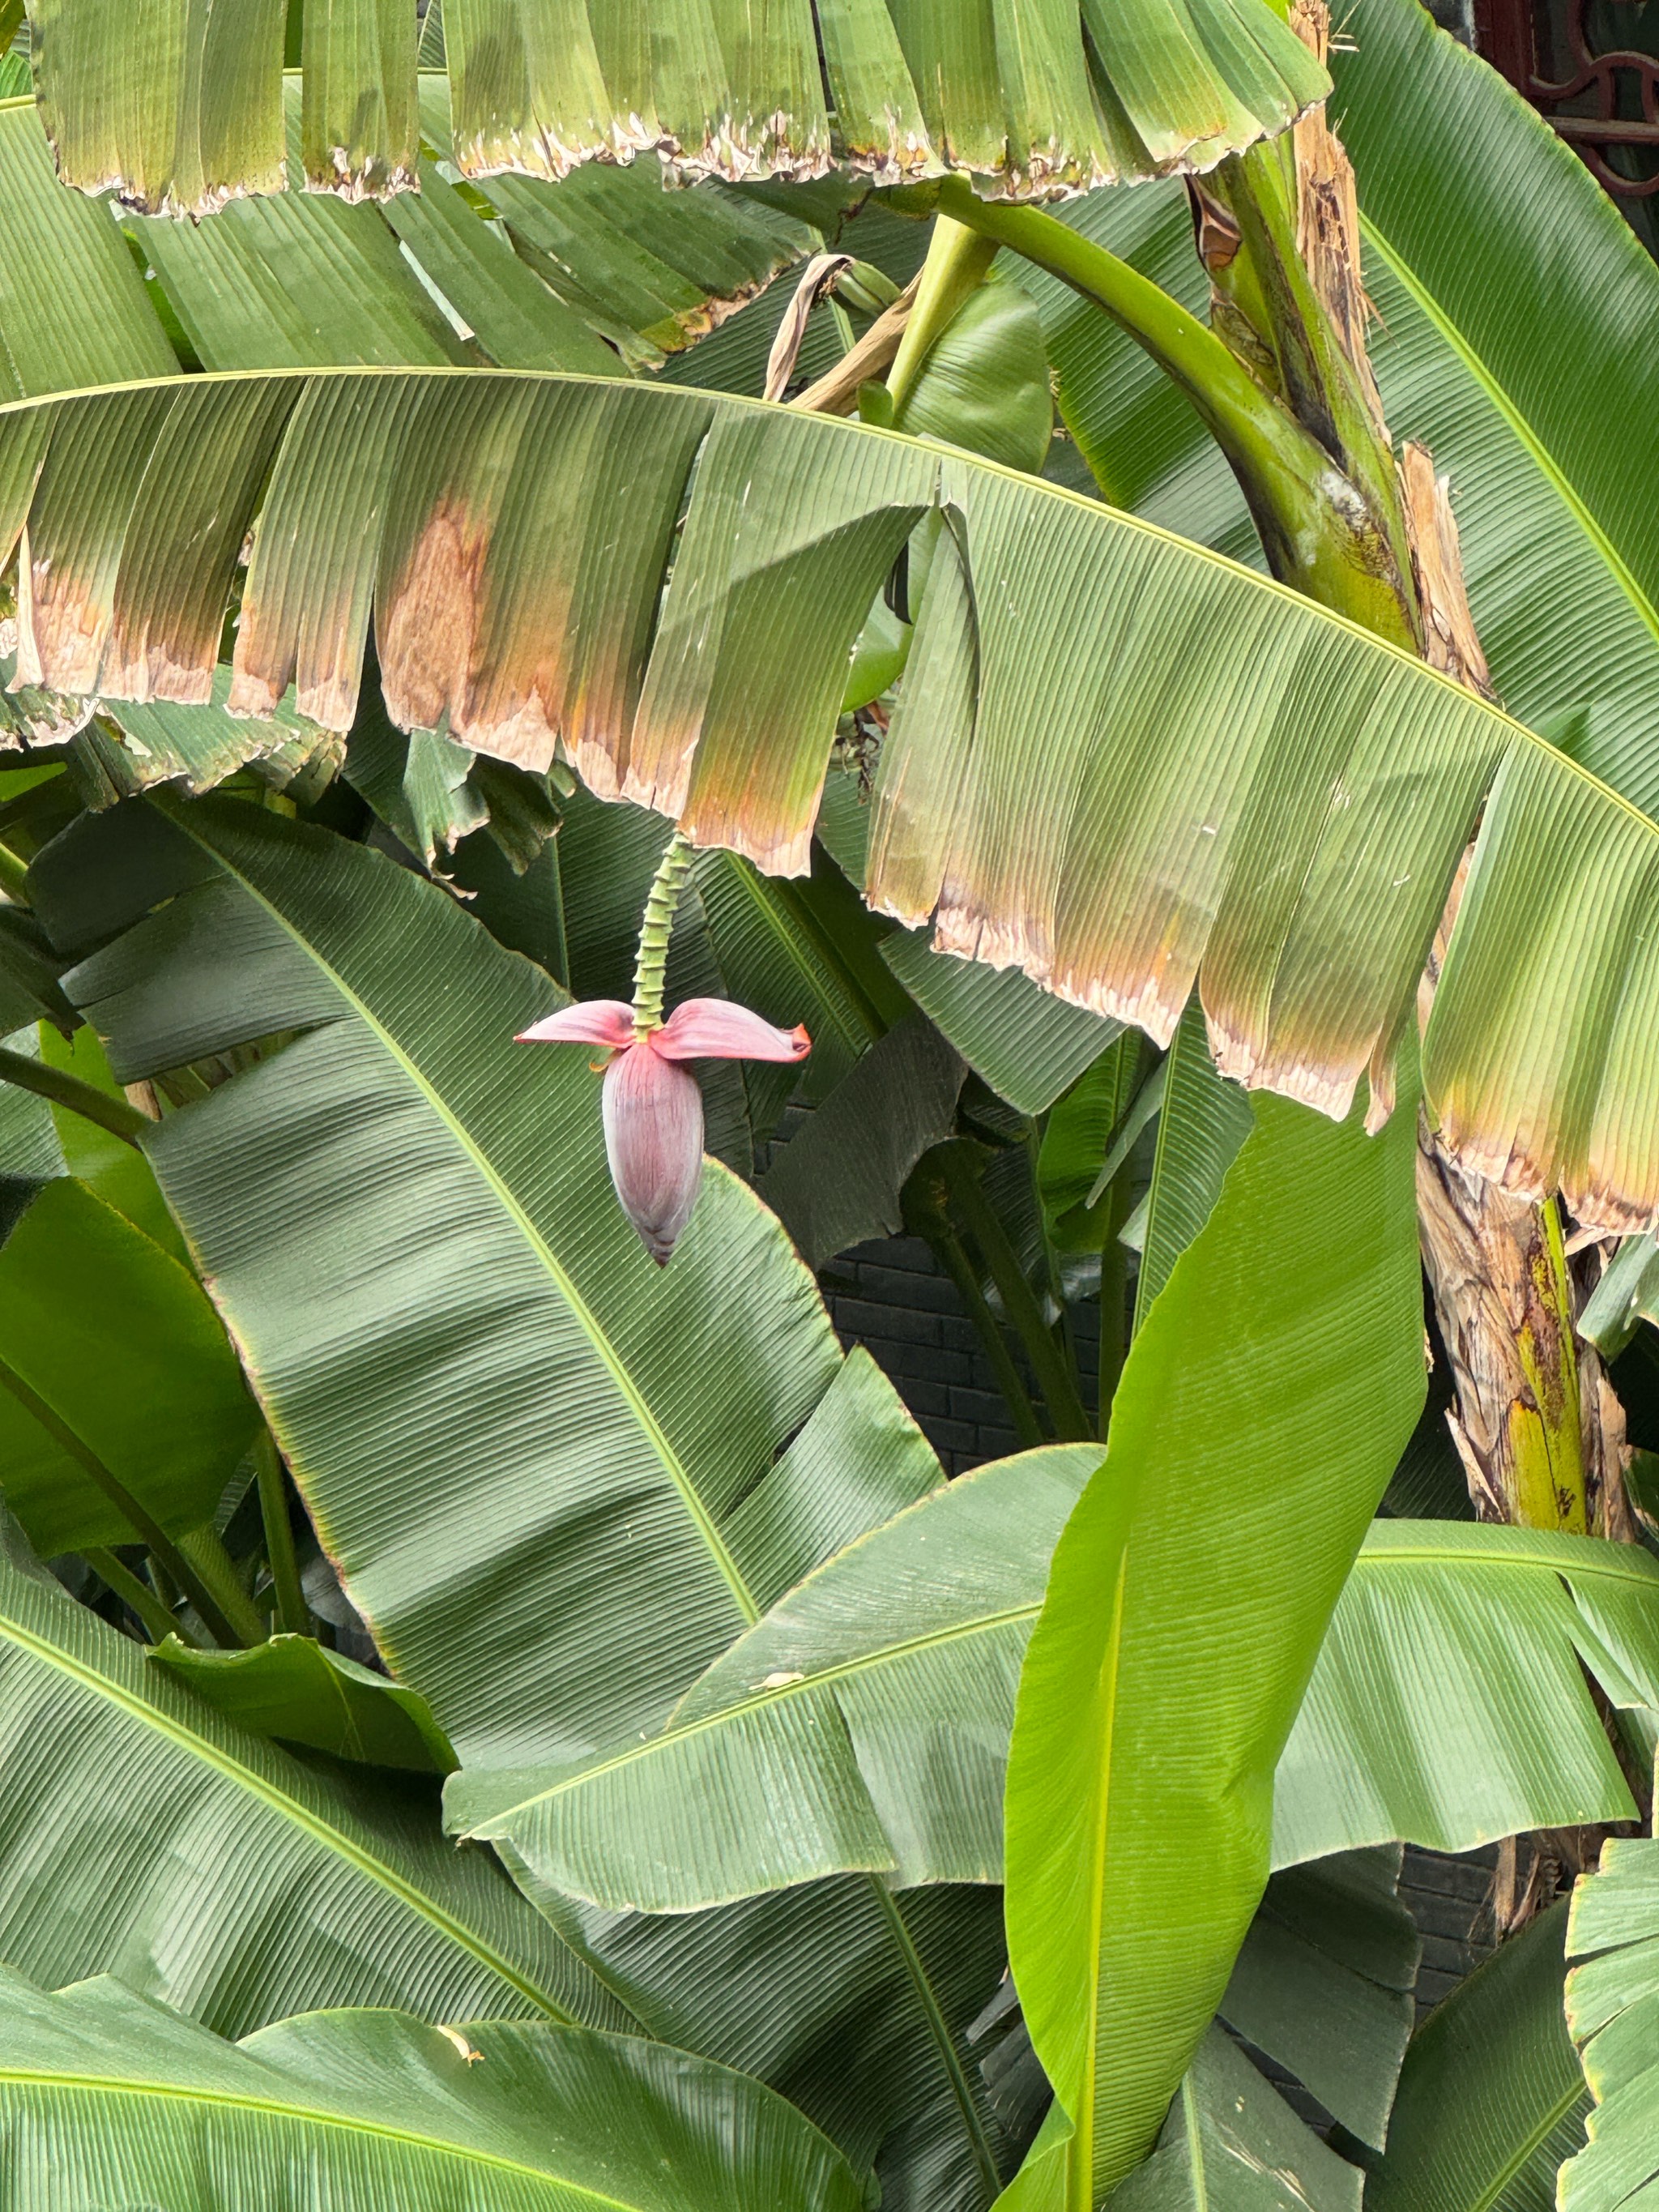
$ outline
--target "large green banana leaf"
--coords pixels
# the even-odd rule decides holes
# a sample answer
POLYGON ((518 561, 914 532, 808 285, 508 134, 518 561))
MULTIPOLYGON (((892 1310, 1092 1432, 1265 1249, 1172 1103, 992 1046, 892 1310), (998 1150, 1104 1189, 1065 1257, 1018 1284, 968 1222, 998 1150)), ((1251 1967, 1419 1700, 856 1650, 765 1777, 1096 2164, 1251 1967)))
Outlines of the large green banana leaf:
MULTIPOLYGON (((615 1909, 689 1910, 861 1866, 906 1882, 1000 1879, 1002 1778, 1019 1664, 1042 1600, 1055 1534, 1100 1456, 1099 1447, 1073 1444, 1019 1455, 959 1478, 836 1555, 787 1594, 687 1693, 662 1731, 545 1770, 466 1770, 447 1789, 450 1825, 497 1846, 564 1893, 615 1909)), ((1453 1851, 1533 1827, 1629 1818, 1633 1804, 1583 1677, 1586 1667, 1615 1704, 1644 1708, 1659 1700, 1659 1568, 1639 1549, 1498 1527, 1395 1521, 1373 1524, 1339 1601, 1276 1775, 1272 1863, 1284 1868, 1396 1838, 1453 1851)))
POLYGON ((7 1503, 43 1554, 143 1540, 146 1529, 123 1510, 124 1494, 171 1534, 206 1524, 259 1423, 217 1317, 187 1269, 77 1180, 60 1175, 45 1184, 0 1246, 0 1474, 7 1503))
MULTIPOLYGON (((759 13, 726 0, 450 0, 442 17, 460 168, 470 176, 511 170, 557 179, 584 161, 627 161, 653 149, 685 174, 818 176, 841 158, 892 182, 958 166, 989 172, 1013 195, 1207 164, 1285 124, 1325 88, 1323 70, 1261 0, 1000 0, 962 15, 908 0, 783 0, 759 13)), ((160 212, 207 215, 235 194, 282 190, 284 0, 242 7, 232 24, 183 0, 34 0, 30 11, 37 89, 64 177, 160 212)), ((353 199, 405 191, 416 182, 419 128, 416 14, 385 0, 337 0, 305 21, 303 149, 307 186, 353 199)))
POLYGON ((1551 2212, 1558 2167, 1583 2142, 1584 2118, 1591 2102, 1563 2013, 1565 1900, 1508 1941, 1433 2012, 1413 2042, 1401 2074, 1384 2156, 1367 2177, 1365 2202, 1370 2212, 1551 2212))
POLYGON ((428 1805, 305 1765, 220 1717, 149 1663, 141 1648, 70 1599, 32 1557, 13 1522, 0 1534, 0 1910, 9 1964, 48 1983, 113 1970, 222 2033, 242 2033, 292 2012, 335 2005, 396 2004, 433 2018, 545 2014, 628 2027, 630 2016, 480 1855, 458 1856, 438 1843, 428 1805))
POLYGON ((1611 2212, 1614 2206, 1650 2203, 1659 2172, 1659 2066, 1655 2063, 1659 2027, 1659 1841, 1641 1837, 1610 1839, 1603 1847, 1599 1872, 1581 1877, 1573 1894, 1565 1944, 1571 1967, 1566 1982, 1566 2018, 1595 2105, 1588 2118, 1588 2143, 1562 2168, 1557 2196, 1561 2212, 1611 2212))
POLYGON ((1653 1708, 1659 1686, 1659 1583, 1653 1559, 1640 1547, 1466 1522, 1381 1521, 1367 1537, 1364 1575, 1353 1577, 1334 1622, 1275 1784, 1275 1850, 1285 1860, 1401 1835, 1440 1850, 1460 1850, 1527 1828, 1632 1817, 1630 1794, 1583 1681, 1586 1670, 1615 1707, 1653 1708), (1460 1680, 1507 1655, 1491 1699, 1465 1696, 1460 1680), (1599 1811, 1549 1811, 1569 1803, 1599 1811))
POLYGON ((934 925, 940 945, 1031 970, 1060 993, 1170 1036, 1198 975, 1212 1042, 1227 1072, 1341 1113, 1369 1063, 1377 1102, 1448 884, 1483 793, 1486 819, 1425 1043, 1426 1093, 1449 1143, 1471 1164, 1531 1190, 1557 1181, 1585 1218, 1621 1224, 1659 1208, 1659 1139, 1643 1109, 1659 1054, 1659 963, 1648 954, 1659 830, 1548 745, 1416 662, 1263 580, 1066 492, 874 429, 690 392, 595 380, 438 370, 185 380, 0 410, 0 545, 27 530, 27 574, 20 577, 20 665, 57 690, 206 697, 238 554, 258 511, 237 636, 233 708, 267 712, 295 681, 299 709, 329 727, 350 722, 370 604, 393 719, 540 766, 561 741, 589 785, 678 812, 699 841, 738 846, 769 870, 803 868, 851 643, 899 545, 931 507, 951 509, 877 786, 868 894, 877 906, 934 925), (675 525, 694 459, 690 514, 675 525))
MULTIPOLYGON (((545 975, 497 945, 443 892, 377 855, 245 803, 223 799, 136 805, 81 821, 35 862, 33 896, 68 951, 123 933, 75 969, 76 987, 124 1080, 283 1031, 301 1036, 159 1126, 148 1147, 332 1558, 396 1674, 421 1693, 465 1762, 507 1766, 567 1757, 659 1721, 707 1663, 816 1560, 933 1486, 938 1463, 872 1362, 843 1362, 812 1279, 757 1200, 711 1165, 696 1218, 666 1271, 647 1261, 611 1193, 589 1054, 515 1046, 513 1035, 558 1000, 545 975)), ((758 2031, 768 2077, 873 2151, 888 2129, 935 2127, 940 2207, 982 2203, 996 2186, 995 2133, 958 2037, 995 1984, 973 1896, 937 1947, 987 1983, 944 1993, 888 1890, 871 1881, 822 1889, 776 1921, 771 1985, 758 2022, 727 2001, 753 1929, 629 1934, 640 2012, 657 2031, 745 2063, 758 2031), (885 1974, 889 2014, 860 2017, 859 1988, 885 1974)))
POLYGON ((9 2209, 48 2202, 63 2212, 115 2203, 165 2204, 168 2212, 271 2212, 302 2202, 313 2212, 357 2212, 372 2204, 418 2212, 860 2212, 861 2185, 832 2145, 781 2099, 744 2076, 635 2038, 495 2021, 437 2027, 392 2010, 334 2011, 286 2021, 233 2044, 107 1978, 47 1994, 9 1970, 0 1970, 0 2135, 6 2169, 0 2199, 9 2209))
POLYGON ((1288 1737, 1342 1584, 1422 1401, 1420 1283, 1413 1224, 1415 1139, 1404 1115, 1373 1139, 1354 1118, 1337 1127, 1265 1099, 1206 1224, 1181 1256, 1130 1350, 1113 1405, 1107 1455, 1065 1525, 1021 1675, 1007 1771, 1006 1854, 1011 1966, 1033 2041, 1067 2127, 1051 2126, 1009 2195, 1009 2204, 1084 2212, 1146 2155, 1221 1994, 1269 1873, 1274 1767, 1288 1737))

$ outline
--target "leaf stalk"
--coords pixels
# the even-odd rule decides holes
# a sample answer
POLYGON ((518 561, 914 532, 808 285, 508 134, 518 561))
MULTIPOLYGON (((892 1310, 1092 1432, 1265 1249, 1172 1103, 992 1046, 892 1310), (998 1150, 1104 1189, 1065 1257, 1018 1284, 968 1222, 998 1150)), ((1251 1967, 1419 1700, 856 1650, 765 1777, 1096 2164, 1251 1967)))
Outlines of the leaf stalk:
POLYGON ((234 1649, 240 1641, 202 1577, 171 1537, 86 1442, 12 1366, 0 1359, 0 1387, 5 1388, 88 1476, 96 1488, 121 1515, 194 1607, 215 1640, 234 1649))
POLYGON ((312 1632, 311 1614, 304 1596, 295 1547, 282 1460, 269 1427, 263 1428, 254 1444, 253 1452, 268 1563, 270 1568, 279 1625, 285 1632, 309 1635, 312 1632))
POLYGON ((91 1121, 124 1142, 140 1149, 140 1133, 150 1126, 149 1119, 125 1099, 115 1097, 65 1070, 57 1068, 27 1054, 0 1046, 0 1080, 28 1091, 91 1121))

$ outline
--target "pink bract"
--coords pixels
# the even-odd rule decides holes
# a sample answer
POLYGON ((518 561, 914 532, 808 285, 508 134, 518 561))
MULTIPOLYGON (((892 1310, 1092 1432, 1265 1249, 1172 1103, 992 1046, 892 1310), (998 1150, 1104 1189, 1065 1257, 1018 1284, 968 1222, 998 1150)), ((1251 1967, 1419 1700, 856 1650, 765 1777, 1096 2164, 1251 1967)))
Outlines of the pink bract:
POLYGON ((683 1062, 699 1058, 750 1058, 784 1063, 802 1060, 811 1048, 804 1025, 786 1031, 732 1001, 706 998, 684 1000, 661 1026, 636 1037, 632 1007, 617 1000, 575 1002, 518 1034, 520 1042, 575 1042, 607 1048, 612 1055, 604 1070, 603 1115, 610 1171, 618 1198, 651 1258, 664 1266, 694 1208, 701 1177, 703 1121, 701 1091, 683 1062))

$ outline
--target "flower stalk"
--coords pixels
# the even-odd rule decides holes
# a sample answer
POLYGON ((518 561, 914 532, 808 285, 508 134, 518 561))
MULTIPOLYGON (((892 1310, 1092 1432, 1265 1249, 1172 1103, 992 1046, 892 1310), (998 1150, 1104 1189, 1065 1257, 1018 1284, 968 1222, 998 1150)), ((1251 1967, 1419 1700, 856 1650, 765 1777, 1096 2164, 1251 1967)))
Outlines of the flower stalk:
POLYGON ((634 1038, 638 1042, 662 1025, 667 957, 676 913, 690 873, 694 848, 678 829, 672 836, 647 890, 636 953, 632 1013, 634 1038))

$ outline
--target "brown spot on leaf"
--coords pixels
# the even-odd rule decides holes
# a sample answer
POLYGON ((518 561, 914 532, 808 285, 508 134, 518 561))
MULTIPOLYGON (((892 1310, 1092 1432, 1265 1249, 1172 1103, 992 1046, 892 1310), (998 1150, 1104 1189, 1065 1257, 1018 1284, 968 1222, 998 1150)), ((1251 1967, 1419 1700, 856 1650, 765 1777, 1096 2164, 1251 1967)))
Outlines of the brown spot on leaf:
POLYGON ((382 681, 388 711, 398 723, 408 728, 432 728, 462 707, 477 642, 483 572, 488 549, 488 526, 453 497, 441 500, 428 517, 376 622, 382 681))

